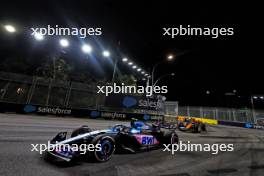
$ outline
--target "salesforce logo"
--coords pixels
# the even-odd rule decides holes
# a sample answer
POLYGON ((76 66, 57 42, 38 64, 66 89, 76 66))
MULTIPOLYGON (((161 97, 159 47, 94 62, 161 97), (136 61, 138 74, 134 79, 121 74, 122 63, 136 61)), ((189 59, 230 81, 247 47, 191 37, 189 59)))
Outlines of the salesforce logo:
POLYGON ((253 125, 249 123, 246 123, 245 126, 245 128, 253 128, 253 125))
POLYGON ((160 100, 154 100, 143 98, 138 100, 135 98, 131 96, 125 96, 122 103, 124 107, 129 108, 134 107, 132 106, 138 105, 138 107, 141 107, 154 109, 158 110, 162 109, 163 105, 163 102, 160 100))
POLYGON ((147 121, 147 120, 151 120, 151 116, 147 114, 146 113, 143 117, 143 119, 147 121))
POLYGON ((31 112, 35 112, 37 109, 37 107, 32 105, 26 105, 23 110, 24 110, 24 112, 30 113, 31 112))
POLYGON ((92 118, 96 118, 100 116, 100 112, 96 111, 91 111, 90 115, 92 118))
POLYGON ((139 102, 139 107, 151 108, 154 109, 158 110, 162 109, 163 105, 162 101, 159 100, 155 101, 148 99, 140 99, 139 102))
POLYGON ((134 98, 130 96, 125 96, 123 100, 123 105, 127 108, 129 108, 137 104, 137 100, 134 98))

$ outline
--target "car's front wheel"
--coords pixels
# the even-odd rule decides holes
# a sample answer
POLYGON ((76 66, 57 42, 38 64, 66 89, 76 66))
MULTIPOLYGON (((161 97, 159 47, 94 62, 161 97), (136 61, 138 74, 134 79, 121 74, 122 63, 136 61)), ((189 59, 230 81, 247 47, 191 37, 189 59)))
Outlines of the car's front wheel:
POLYGON ((95 144, 93 145, 97 146, 99 145, 100 150, 96 147, 97 151, 96 149, 92 154, 95 161, 100 162, 104 162, 110 160, 115 151, 115 141, 111 136, 105 135, 101 135, 96 137, 92 140, 92 144, 95 144))
POLYGON ((178 136, 174 131, 171 135, 171 144, 178 144, 179 140, 178 136))
POLYGON ((163 138, 163 144, 173 144, 178 143, 178 136, 175 131, 172 131, 168 129, 166 129, 162 132, 164 133, 163 138))

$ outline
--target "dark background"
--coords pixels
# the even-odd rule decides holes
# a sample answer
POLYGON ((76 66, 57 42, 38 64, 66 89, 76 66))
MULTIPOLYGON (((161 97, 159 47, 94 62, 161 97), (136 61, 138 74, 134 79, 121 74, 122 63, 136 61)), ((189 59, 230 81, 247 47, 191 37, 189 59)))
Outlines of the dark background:
MULTIPOLYGON (((35 41, 30 34, 30 27, 42 27, 46 25, 60 25, 60 27, 101 27, 103 32, 102 36, 83 39, 76 37, 70 37, 70 47, 64 52, 75 72, 88 72, 97 79, 105 78, 110 79, 112 71, 109 62, 98 56, 94 58, 89 58, 79 50, 81 43, 87 41, 99 50, 105 48, 113 52, 112 57, 117 58, 124 55, 130 58, 144 69, 149 72, 155 63, 165 59, 168 53, 176 53, 187 52, 177 58, 171 64, 165 63, 158 67, 155 78, 163 74, 174 72, 176 76, 167 78, 160 82, 160 85, 168 85, 169 92, 166 96, 168 100, 180 101, 180 105, 195 105, 241 107, 250 106, 250 96, 255 94, 263 95, 263 71, 262 57, 257 55, 261 50, 261 27, 260 12, 255 4, 232 3, 223 1, 216 3, 209 2, 205 3, 197 3, 177 1, 113 1, 109 0, 99 1, 71 1, 65 0, 63 1, 13 1, 1 2, 0 11, 0 24, 13 23, 18 29, 18 34, 8 35, 2 30, 0 37, 0 63, 9 59, 16 69, 3 71, 17 72, 31 75, 35 74, 35 69, 44 61, 47 55, 58 53, 59 49, 57 37, 50 38, 42 42, 35 41), (216 40, 208 36, 177 36, 173 39, 167 36, 163 36, 163 27, 177 27, 181 24, 196 27, 234 27, 234 36, 219 36, 216 40), (26 61, 27 69, 16 68, 16 62, 26 61), (235 89, 238 92, 233 96, 226 96, 225 93, 231 92, 235 89), (205 94, 208 89, 210 94, 205 94)), ((122 73, 131 72, 122 63, 118 65, 122 73)), ((262 103, 257 101, 257 106, 262 108, 262 103)))

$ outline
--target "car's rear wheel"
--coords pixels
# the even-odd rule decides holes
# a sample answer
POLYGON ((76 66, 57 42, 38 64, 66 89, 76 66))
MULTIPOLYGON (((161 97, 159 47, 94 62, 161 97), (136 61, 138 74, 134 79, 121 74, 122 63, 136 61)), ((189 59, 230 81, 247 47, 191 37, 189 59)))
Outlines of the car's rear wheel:
POLYGON ((115 141, 111 136, 105 135, 95 137, 92 141, 92 145, 93 143, 95 146, 95 147, 99 145, 101 146, 100 148, 102 149, 98 150, 97 150, 92 153, 93 159, 98 162, 104 162, 110 160, 115 151, 115 141))

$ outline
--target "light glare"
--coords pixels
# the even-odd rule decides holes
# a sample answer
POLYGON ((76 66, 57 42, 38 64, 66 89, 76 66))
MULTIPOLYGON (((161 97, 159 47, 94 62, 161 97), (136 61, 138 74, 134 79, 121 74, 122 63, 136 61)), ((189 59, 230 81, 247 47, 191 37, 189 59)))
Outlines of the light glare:
POLYGON ((122 60, 123 62, 127 62, 129 60, 127 58, 123 58, 122 60))
POLYGON ((170 56, 169 54, 167 58, 170 62, 170 60, 174 59, 174 57, 171 53, 170 56))
POLYGON ((85 53, 90 53, 92 51, 92 47, 90 45, 86 44, 85 43, 82 47, 82 51, 85 53))
POLYGON ((12 33, 16 32, 16 30, 14 26, 10 25, 5 25, 5 29, 9 32, 12 33))
POLYGON ((39 33, 35 33, 34 36, 35 39, 39 41, 43 40, 44 38, 44 36, 39 33))
POLYGON ((63 47, 68 47, 69 45, 69 44, 68 40, 64 39, 61 39, 60 41, 60 45, 63 47))
POLYGON ((103 56, 105 57, 109 57, 110 56, 110 52, 108 51, 103 51, 103 56))

